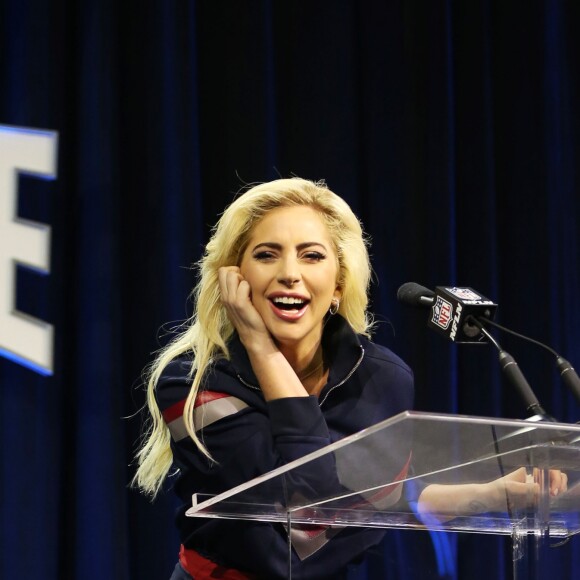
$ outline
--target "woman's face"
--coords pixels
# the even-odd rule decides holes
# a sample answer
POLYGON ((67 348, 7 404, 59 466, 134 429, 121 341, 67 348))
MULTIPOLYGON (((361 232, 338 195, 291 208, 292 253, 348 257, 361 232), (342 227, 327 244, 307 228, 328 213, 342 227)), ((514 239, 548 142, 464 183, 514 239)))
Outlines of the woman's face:
POLYGON ((337 285, 338 273, 338 260, 327 228, 318 213, 307 205, 272 210, 254 227, 240 265, 240 272, 251 287, 251 301, 262 317, 268 329, 279 346, 283 346, 305 352, 317 348, 322 335, 323 320, 331 304, 333 297, 340 298, 341 293, 337 285))

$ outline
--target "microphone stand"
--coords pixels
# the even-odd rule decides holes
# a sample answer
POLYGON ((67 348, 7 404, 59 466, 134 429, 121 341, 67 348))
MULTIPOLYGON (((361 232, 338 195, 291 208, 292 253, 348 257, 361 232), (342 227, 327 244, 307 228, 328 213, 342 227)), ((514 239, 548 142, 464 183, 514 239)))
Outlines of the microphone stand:
POLYGON ((553 422, 556 420, 544 410, 518 365, 513 356, 503 349, 492 335, 487 331, 479 320, 472 316, 466 321, 478 327, 482 333, 497 349, 499 353, 499 363, 504 374, 515 388, 522 399, 524 403, 529 416, 526 420, 531 421, 548 421, 553 422))
POLYGON ((580 403, 580 379, 578 375, 570 362, 560 355, 554 349, 543 343, 507 328, 489 319, 478 317, 477 320, 482 324, 488 324, 503 331, 541 347, 551 353, 556 359, 556 365, 561 375, 563 382, 573 394, 577 401, 580 403))

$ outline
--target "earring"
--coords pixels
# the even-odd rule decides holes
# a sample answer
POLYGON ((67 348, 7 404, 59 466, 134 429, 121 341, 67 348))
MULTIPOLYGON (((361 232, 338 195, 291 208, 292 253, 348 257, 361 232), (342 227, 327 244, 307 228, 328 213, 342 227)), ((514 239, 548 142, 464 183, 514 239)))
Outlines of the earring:
POLYGON ((340 304, 340 300, 336 297, 332 299, 330 308, 329 309, 329 313, 330 315, 334 315, 338 312, 340 304))

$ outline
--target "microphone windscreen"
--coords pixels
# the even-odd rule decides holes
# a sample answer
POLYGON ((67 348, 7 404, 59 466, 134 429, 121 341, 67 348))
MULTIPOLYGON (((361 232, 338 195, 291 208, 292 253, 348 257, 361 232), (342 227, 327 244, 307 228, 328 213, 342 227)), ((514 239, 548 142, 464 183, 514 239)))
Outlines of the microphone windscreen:
POLYGON ((419 284, 412 282, 408 282, 399 287, 397 294, 397 299, 401 302, 414 307, 423 307, 428 306, 422 298, 432 298, 435 294, 433 291, 419 284))

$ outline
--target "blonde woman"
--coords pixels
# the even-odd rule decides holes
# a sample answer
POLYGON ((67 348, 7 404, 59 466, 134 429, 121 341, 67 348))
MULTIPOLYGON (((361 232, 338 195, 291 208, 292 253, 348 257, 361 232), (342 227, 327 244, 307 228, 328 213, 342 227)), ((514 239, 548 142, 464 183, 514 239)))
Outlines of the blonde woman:
MULTIPOLYGON (((286 578, 288 537, 282 525, 257 522, 191 518, 183 516, 195 492, 217 494, 413 406, 413 383, 411 370, 394 353, 369 341, 371 320, 367 312, 370 264, 361 224, 346 203, 323 184, 295 178, 260 184, 240 195, 222 214, 199 264, 199 282, 194 291, 195 315, 169 345, 161 351, 151 368, 148 383, 148 407, 152 418, 138 457, 137 486, 155 497, 168 474, 176 470, 174 489, 185 504, 178 521, 182 544, 179 561, 171 578, 286 578)), ((366 529, 321 529, 292 535, 293 578, 340 578, 349 562, 382 539, 382 531, 366 529)), ((394 472, 406 469, 404 460, 394 472)))

